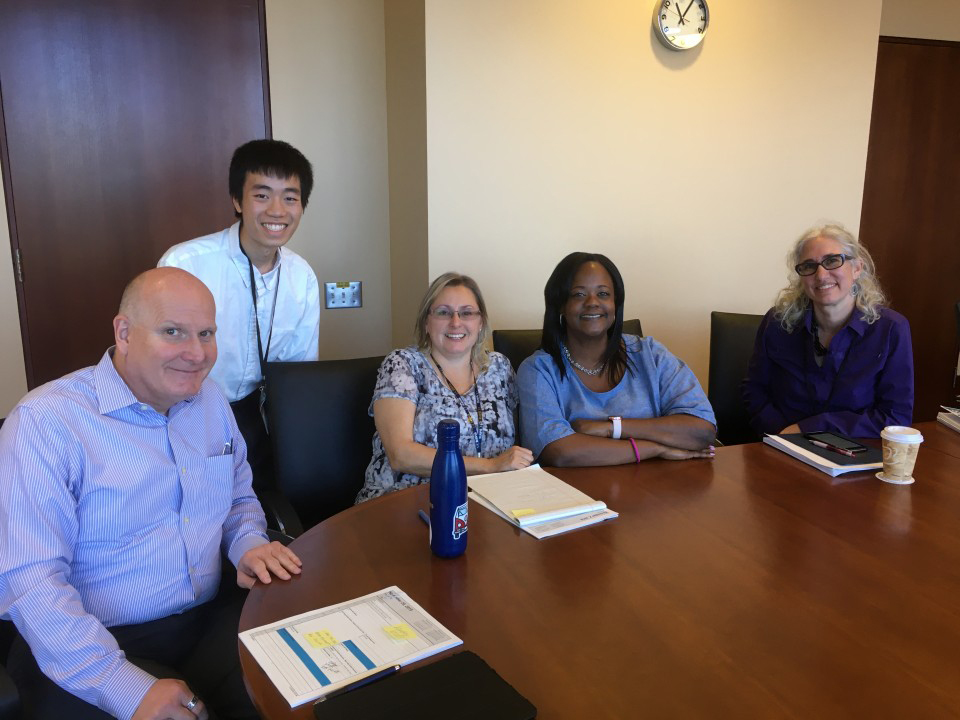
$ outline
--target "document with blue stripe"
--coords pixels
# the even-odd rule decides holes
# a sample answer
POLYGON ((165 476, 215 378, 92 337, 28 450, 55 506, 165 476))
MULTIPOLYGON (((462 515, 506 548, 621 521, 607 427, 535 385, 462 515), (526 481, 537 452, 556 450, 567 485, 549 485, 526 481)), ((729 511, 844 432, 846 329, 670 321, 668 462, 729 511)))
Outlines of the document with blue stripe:
POLYGON ((240 633, 241 640, 286 700, 294 707, 332 692, 373 671, 396 665, 402 666, 462 644, 462 640, 453 635, 395 585, 360 598, 302 614, 240 633))

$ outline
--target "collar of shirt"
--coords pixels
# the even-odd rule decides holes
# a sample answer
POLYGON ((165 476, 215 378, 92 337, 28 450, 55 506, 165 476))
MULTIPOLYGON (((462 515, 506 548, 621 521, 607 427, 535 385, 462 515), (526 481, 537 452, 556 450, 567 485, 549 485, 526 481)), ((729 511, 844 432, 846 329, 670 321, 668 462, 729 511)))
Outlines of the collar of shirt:
MULTIPOLYGON (((848 328, 862 338, 868 326, 867 322, 863 319, 861 310, 855 307, 854 312, 851 318, 837 334, 842 333, 848 328)), ((813 331, 812 325, 813 321, 813 306, 809 305, 804 318, 804 325, 809 335, 812 335, 813 331)))
MULTIPOLYGON (((241 281, 244 287, 249 289, 250 283, 250 261, 241 248, 239 238, 240 223, 239 221, 229 228, 229 244, 230 248, 229 255, 240 276, 241 281)), ((267 274, 261 274, 258 269, 254 267, 254 277, 260 277, 265 286, 276 276, 276 271, 282 263, 284 247, 279 247, 278 256, 273 268, 267 274)))
POLYGON ((192 396, 171 407, 166 416, 159 413, 152 407, 139 401, 118 373, 113 363, 115 346, 111 346, 104 354, 93 373, 99 412, 103 415, 113 416, 128 422, 139 424, 152 425, 164 424, 183 407, 193 402, 198 396, 192 396), (129 408, 134 413, 123 413, 119 412, 129 408))

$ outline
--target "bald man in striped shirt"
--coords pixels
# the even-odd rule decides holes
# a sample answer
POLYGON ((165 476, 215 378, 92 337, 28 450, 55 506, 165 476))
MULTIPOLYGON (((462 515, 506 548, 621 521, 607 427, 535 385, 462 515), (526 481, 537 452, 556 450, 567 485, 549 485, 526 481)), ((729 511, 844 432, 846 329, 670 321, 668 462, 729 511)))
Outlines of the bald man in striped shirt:
POLYGON ((113 324, 116 343, 98 363, 29 392, 0 428, 0 614, 14 621, 21 634, 7 663, 32 718, 132 718, 136 720, 257 717, 243 687, 238 664, 236 635, 243 588, 300 573, 300 560, 286 546, 267 541, 265 518, 252 490, 245 445, 223 393, 207 376, 217 357, 214 298, 200 280, 177 268, 156 268, 136 277, 127 288, 113 324), (236 567, 236 578, 227 572, 221 585, 221 551, 236 567))

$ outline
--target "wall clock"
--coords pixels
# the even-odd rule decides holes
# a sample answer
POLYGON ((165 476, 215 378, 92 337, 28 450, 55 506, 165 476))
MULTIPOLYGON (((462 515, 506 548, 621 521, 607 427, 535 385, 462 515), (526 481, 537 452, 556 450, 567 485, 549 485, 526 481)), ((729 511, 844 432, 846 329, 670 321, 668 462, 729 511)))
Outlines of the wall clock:
POLYGON ((709 11, 706 0, 661 0, 653 21, 655 34, 666 47, 678 51, 688 50, 697 46, 703 39, 709 24, 709 11))

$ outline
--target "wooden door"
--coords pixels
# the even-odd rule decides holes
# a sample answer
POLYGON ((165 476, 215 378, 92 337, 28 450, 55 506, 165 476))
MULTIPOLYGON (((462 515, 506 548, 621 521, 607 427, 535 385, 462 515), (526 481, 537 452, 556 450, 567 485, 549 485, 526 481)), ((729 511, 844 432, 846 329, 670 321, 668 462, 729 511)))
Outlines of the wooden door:
POLYGON ((913 338, 916 394, 914 421, 934 419, 940 403, 948 403, 957 393, 952 387, 957 358, 955 307, 960 297, 960 91, 960 43, 880 38, 860 234, 876 261, 881 281, 893 307, 909 319, 913 338))
POLYGON ((227 170, 232 149, 250 139, 270 136, 263 0, 3 0, 0 7, 0 154, 15 263, 18 253, 22 275, 18 290, 28 385, 32 387, 95 361, 112 342, 111 323, 127 280, 154 265, 168 246, 227 226, 234 217, 227 189, 227 170))

